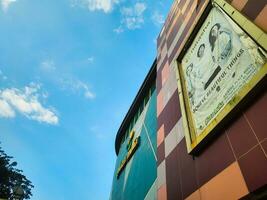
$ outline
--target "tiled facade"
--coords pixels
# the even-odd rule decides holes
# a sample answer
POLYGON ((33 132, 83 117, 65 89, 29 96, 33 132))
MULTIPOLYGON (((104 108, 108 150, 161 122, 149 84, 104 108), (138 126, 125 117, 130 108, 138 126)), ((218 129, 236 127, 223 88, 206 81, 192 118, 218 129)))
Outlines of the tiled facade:
MULTIPOLYGON (((267 184, 267 90, 266 87, 262 94, 255 99, 251 105, 244 110, 223 130, 217 136, 212 142, 210 142, 198 156, 194 157, 188 154, 185 141, 181 119, 181 112, 178 95, 177 82, 175 75, 175 61, 182 50, 189 36, 209 2, 209 0, 175 0, 162 30, 158 38, 157 46, 158 50, 157 57, 157 116, 158 120, 157 133, 157 147, 158 183, 157 187, 158 200, 201 199, 238 199, 243 197, 267 184)), ((230 4, 266 33, 267 29, 267 0, 227 0, 226 2, 230 4)))

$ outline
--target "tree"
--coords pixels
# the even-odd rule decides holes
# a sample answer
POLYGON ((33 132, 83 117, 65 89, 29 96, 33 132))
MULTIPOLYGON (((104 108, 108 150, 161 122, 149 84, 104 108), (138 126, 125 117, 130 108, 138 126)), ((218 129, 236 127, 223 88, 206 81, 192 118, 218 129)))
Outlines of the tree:
POLYGON ((23 190, 21 199, 28 199, 32 196, 31 189, 34 187, 30 181, 23 175, 23 171, 15 168, 17 166, 17 162, 11 161, 14 157, 9 156, 3 151, 1 147, 0 148, 0 198, 8 199, 8 200, 13 198, 15 196, 14 192, 15 188, 19 187, 23 190))

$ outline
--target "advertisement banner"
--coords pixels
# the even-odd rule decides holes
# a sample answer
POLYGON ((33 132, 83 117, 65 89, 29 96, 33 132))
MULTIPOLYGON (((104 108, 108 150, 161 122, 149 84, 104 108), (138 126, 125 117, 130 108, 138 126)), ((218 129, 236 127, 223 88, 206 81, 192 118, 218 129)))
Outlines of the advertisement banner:
POLYGON ((266 62, 266 52, 262 49, 234 22, 219 8, 213 6, 207 18, 203 24, 190 47, 182 60, 182 75, 185 81, 184 86, 189 107, 189 113, 191 117, 196 136, 199 136, 224 108, 253 77, 263 66, 266 62))

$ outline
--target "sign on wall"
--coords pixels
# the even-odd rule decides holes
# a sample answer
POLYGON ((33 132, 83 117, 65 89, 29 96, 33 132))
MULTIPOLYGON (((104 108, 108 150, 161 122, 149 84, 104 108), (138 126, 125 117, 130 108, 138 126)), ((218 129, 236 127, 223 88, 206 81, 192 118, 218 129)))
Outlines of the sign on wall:
POLYGON ((211 10, 196 36, 192 44, 183 58, 180 67, 180 74, 182 81, 182 87, 186 110, 187 115, 190 127, 191 143, 194 144, 192 148, 210 132, 236 105, 263 76, 258 76, 266 74, 266 59, 267 55, 265 51, 260 47, 229 17, 218 7, 214 6, 211 10))
POLYGON ((139 136, 134 139, 135 131, 132 131, 130 134, 129 140, 127 146, 127 154, 123 160, 121 162, 118 169, 117 170, 117 179, 118 179, 121 173, 125 168, 127 164, 130 160, 139 146, 140 142, 140 136, 139 136))

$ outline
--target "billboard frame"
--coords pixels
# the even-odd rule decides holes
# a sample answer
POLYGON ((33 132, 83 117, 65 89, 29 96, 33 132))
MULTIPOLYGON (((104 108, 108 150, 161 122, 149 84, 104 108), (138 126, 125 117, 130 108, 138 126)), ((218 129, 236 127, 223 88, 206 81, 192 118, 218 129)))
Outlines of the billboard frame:
POLYGON ((259 46, 266 51, 267 47, 267 34, 233 7, 224 0, 211 0, 204 11, 189 37, 182 51, 175 62, 176 68, 176 73, 178 88, 178 93, 179 97, 183 123, 188 153, 190 154, 197 155, 216 134, 218 132, 224 128, 232 119, 241 113, 243 113, 238 110, 251 102, 251 97, 258 95, 264 88, 267 84, 267 62, 261 68, 252 78, 249 83, 243 86, 242 87, 227 104, 204 130, 200 135, 196 134, 188 99, 189 99, 186 91, 185 82, 185 78, 183 77, 182 66, 182 60, 195 39, 200 28, 205 21, 210 12, 213 7, 217 6, 237 25, 259 46))

